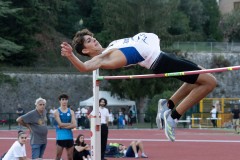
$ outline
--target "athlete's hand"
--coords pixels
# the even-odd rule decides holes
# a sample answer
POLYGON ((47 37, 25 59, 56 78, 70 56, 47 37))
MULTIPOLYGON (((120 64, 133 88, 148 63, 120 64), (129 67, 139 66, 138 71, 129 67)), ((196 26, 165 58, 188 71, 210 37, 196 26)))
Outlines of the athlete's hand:
POLYGON ((67 57, 74 55, 73 54, 72 50, 73 50, 71 46, 71 45, 66 42, 63 42, 61 45, 61 55, 67 57))

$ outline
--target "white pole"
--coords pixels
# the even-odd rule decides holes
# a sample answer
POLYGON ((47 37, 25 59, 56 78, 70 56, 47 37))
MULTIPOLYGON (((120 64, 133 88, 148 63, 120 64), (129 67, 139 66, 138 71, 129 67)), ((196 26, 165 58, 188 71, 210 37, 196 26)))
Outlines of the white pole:
POLYGON ((101 158, 101 142, 100 140, 101 134, 100 130, 101 131, 100 119, 99 112, 99 87, 100 81, 96 79, 99 77, 99 70, 95 70, 94 72, 93 70, 93 109, 91 119, 91 154, 92 160, 100 160, 101 158))

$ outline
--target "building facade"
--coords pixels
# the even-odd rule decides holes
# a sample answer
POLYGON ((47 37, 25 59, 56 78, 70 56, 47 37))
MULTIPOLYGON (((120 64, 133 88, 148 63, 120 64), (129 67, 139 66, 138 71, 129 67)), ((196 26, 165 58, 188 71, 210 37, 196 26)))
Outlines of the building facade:
POLYGON ((217 0, 218 4, 219 4, 219 8, 222 14, 226 14, 234 10, 239 9, 240 9, 240 0, 217 0))

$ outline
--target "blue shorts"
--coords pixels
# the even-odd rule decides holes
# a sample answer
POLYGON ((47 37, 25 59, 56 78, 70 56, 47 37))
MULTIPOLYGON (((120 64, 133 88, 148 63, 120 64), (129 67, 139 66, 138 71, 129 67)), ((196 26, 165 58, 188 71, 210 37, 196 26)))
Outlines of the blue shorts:
POLYGON ((42 158, 45 150, 46 149, 46 145, 48 144, 33 144, 31 145, 32 151, 32 159, 35 159, 42 158))

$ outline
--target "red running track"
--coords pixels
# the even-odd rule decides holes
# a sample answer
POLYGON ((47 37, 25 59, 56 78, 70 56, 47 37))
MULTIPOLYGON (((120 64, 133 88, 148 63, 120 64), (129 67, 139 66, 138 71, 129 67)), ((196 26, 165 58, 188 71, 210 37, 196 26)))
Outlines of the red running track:
MULTIPOLYGON (((121 143, 125 145, 129 145, 132 140, 142 140, 144 144, 145 153, 149 156, 148 160, 237 160, 240 156, 239 147, 240 149, 240 135, 235 134, 230 130, 219 129, 214 130, 208 129, 176 129, 176 142, 171 142, 167 141, 163 130, 149 129, 144 130, 140 129, 127 130, 123 129, 124 130, 110 130, 108 142, 116 142, 121 143)), ((10 131, 0 131, 0 154, 1 154, 7 151, 15 140, 17 135, 17 131, 10 131)), ((49 130, 48 139, 48 143, 47 148, 44 155, 44 159, 54 159, 55 155, 55 130, 49 130)), ((74 130, 74 137, 81 133, 85 135, 85 138, 89 144, 90 142, 90 130, 74 130)), ((29 158, 31 154, 31 150, 28 142, 27 144, 27 154, 29 158)), ((64 150, 63 159, 66 160, 66 155, 64 150)), ((117 158, 107 158, 109 160, 113 160, 117 158)), ((131 160, 131 158, 125 158, 123 159, 131 160)))

